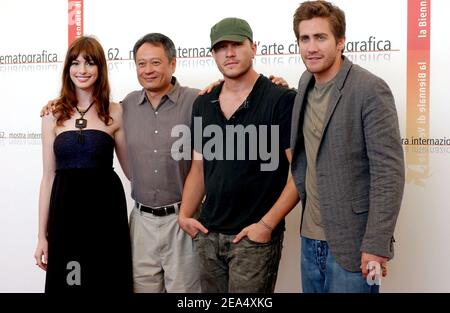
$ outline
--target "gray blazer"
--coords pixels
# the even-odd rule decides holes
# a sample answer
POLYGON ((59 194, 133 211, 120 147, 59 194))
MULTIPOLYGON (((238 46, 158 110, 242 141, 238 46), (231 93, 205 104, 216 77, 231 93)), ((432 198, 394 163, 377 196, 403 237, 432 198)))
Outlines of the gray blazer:
MULTIPOLYGON (((396 109, 393 96, 387 84, 381 79, 343 57, 344 61, 337 75, 329 106, 325 116, 323 134, 318 150, 316 165, 317 183, 322 220, 328 244, 337 262, 348 271, 360 271, 361 259, 361 251, 389 258, 393 258, 393 234, 401 203, 404 185, 404 161, 396 109)), ((305 186, 305 177, 307 164, 302 127, 303 123, 305 94, 309 84, 314 83, 314 76, 306 70, 300 79, 292 116, 291 146, 293 153, 291 170, 302 201, 303 211, 307 200, 305 186)))

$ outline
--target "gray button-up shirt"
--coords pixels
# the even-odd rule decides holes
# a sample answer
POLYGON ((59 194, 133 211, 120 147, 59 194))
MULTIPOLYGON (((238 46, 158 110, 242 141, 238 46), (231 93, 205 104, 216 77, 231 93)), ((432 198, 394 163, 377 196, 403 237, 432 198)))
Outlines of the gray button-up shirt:
MULTIPOLYGON (((177 125, 186 125, 189 129, 191 122, 192 106, 199 90, 180 86, 175 77, 172 78, 173 89, 161 99, 160 105, 155 109, 150 103, 146 96, 145 89, 129 93, 122 102, 124 126, 128 149, 128 162, 132 191, 132 198, 137 201, 148 206, 156 207, 181 201, 182 192, 185 179, 189 171, 191 162, 183 159, 178 161, 173 158, 171 151, 174 142, 180 140, 181 137, 171 137, 172 128, 177 125)), ((184 147, 190 148, 190 138, 183 138, 184 147)))

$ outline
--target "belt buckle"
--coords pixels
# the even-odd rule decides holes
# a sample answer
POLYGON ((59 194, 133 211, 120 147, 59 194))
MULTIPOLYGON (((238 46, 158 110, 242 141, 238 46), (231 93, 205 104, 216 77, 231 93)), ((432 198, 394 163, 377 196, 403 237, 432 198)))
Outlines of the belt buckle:
POLYGON ((142 214, 141 207, 142 206, 141 203, 140 204, 137 200, 135 203, 136 203, 136 207, 140 214, 142 214))
POLYGON ((156 216, 160 216, 160 217, 169 215, 168 212, 167 207, 163 206, 165 207, 153 208, 152 209, 152 214, 156 216))

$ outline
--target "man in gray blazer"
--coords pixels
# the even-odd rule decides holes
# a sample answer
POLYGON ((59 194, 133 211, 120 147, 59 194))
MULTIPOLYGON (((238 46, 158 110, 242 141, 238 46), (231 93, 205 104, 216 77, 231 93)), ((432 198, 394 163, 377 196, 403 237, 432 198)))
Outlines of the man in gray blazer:
POLYGON ((401 203, 404 184, 404 162, 395 103, 390 89, 384 81, 366 70, 354 64, 342 55, 345 42, 345 16, 343 11, 326 1, 308 1, 301 4, 294 14, 294 31, 298 40, 301 55, 307 70, 301 76, 292 116, 291 147, 293 152, 292 173, 302 201, 301 250, 302 287, 304 292, 378 292, 380 279, 387 274, 387 260, 393 257, 393 234, 401 203))

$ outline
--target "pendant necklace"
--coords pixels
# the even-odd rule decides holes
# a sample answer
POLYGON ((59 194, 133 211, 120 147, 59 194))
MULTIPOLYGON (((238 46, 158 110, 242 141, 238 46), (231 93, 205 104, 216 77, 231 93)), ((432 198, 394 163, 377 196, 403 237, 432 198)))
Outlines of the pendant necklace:
POLYGON ((76 111, 77 110, 81 117, 75 120, 75 127, 79 129, 79 131, 78 142, 82 144, 83 142, 84 144, 84 138, 82 132, 83 129, 87 127, 87 121, 88 120, 84 119, 84 116, 89 110, 92 106, 94 104, 95 100, 91 102, 91 103, 86 110, 82 111, 79 110, 77 106, 75 106, 76 111))

